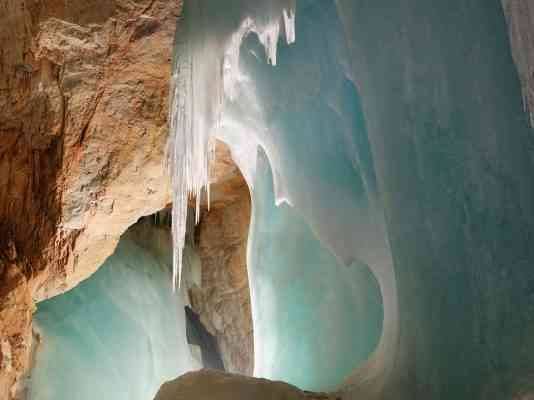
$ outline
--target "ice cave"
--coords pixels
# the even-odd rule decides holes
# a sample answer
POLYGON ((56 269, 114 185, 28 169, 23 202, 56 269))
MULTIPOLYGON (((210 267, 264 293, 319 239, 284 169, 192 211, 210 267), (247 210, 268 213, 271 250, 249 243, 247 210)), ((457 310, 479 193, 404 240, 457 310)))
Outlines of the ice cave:
POLYGON ((35 2, 5 0, 0 6, 0 132, 0 400, 527 400, 534 398, 534 0, 82 0, 35 2))

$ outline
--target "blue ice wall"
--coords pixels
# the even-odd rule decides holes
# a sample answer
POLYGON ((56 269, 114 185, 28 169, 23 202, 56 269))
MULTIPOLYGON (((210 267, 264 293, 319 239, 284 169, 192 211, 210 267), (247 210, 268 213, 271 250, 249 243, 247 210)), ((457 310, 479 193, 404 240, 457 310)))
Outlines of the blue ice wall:
MULTIPOLYGON (((313 390, 331 390, 339 385, 377 349, 382 333, 384 312, 380 284, 387 289, 391 283, 390 257, 382 225, 381 206, 360 98, 356 87, 348 77, 348 52, 343 40, 344 35, 334 1, 302 1, 297 6, 297 42, 289 46, 279 46, 277 67, 270 66, 259 56, 263 49, 252 34, 242 45, 240 67, 254 86, 262 116, 265 132, 255 132, 266 155, 258 158, 252 196, 254 216, 249 247, 249 265, 255 341, 255 375, 287 381, 302 388, 313 390), (275 207, 277 200, 283 203, 275 207)), ((244 93, 225 109, 235 120, 248 118, 242 112, 251 112, 244 93)))
MULTIPOLYGON (((172 293, 170 268, 171 264, 170 243, 167 239, 167 257, 157 256, 128 237, 121 240, 115 252, 93 276, 65 294, 39 304, 34 323, 42 334, 30 383, 30 400, 151 400, 162 383, 174 378, 192 368, 189 350, 185 336, 184 310, 179 295, 172 293)), ((159 237, 155 231, 153 241, 159 237)))
MULTIPOLYGON (((356 259, 369 264, 380 262, 378 258, 387 258, 385 235, 381 225, 381 206, 377 200, 378 195, 375 174, 360 97, 356 87, 350 79, 348 70, 349 58, 342 27, 333 1, 320 1, 302 0, 298 3, 296 32, 299 39, 290 46, 279 44, 277 67, 272 67, 260 56, 263 50, 253 34, 242 45, 240 67, 255 92, 257 105, 261 110, 261 126, 248 134, 251 141, 255 138, 267 154, 274 172, 275 190, 277 201, 287 200, 305 217, 328 247, 348 265, 356 259)), ((240 98, 226 106, 224 118, 243 121, 256 117, 247 95, 248 83, 244 83, 240 98)))
POLYGON ((330 390, 336 388, 354 368, 365 361, 378 344, 382 330, 383 311, 379 285, 373 274, 366 265, 353 263, 350 267, 339 263, 331 252, 319 241, 306 222, 296 211, 286 204, 277 207, 274 203, 273 181, 269 163, 262 153, 258 160, 257 172, 253 197, 253 213, 249 246, 249 272, 251 287, 255 344, 256 375, 276 380, 283 380, 309 390, 330 390))
POLYGON ((339 14, 343 21, 351 54, 352 76, 360 91, 380 189, 383 195, 387 226, 398 286, 400 337, 390 380, 380 398, 394 399, 495 400, 527 398, 533 394, 534 354, 534 173, 534 136, 522 107, 520 86, 511 55, 503 13, 499 0, 405 0, 397 2, 386 0, 338 0, 339 14))

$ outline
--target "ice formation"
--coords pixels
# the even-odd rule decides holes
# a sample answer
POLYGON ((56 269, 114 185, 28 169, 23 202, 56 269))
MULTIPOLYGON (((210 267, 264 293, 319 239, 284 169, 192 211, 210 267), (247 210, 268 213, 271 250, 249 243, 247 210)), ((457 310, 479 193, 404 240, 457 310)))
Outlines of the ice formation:
POLYGON ((347 267, 339 262, 332 253, 319 242, 307 223, 292 207, 286 204, 275 205, 271 170, 266 158, 261 152, 258 161, 255 188, 253 195, 253 222, 249 244, 249 271, 252 299, 255 348, 255 375, 273 380, 287 381, 304 389, 322 391, 336 389, 355 368, 365 362, 378 345, 382 333, 383 309, 379 285, 373 274, 366 265, 355 263, 347 267))
POLYGON ((234 97, 236 84, 241 78, 238 64, 241 42, 251 32, 255 32, 263 43, 267 59, 275 66, 279 36, 283 29, 288 44, 295 40, 295 0, 273 0, 258 2, 243 0, 233 0, 222 3, 218 0, 189 1, 184 4, 184 28, 177 31, 177 46, 171 91, 170 114, 170 133, 169 158, 173 189, 175 194, 173 208, 173 234, 175 242, 173 285, 180 281, 189 195, 196 198, 196 218, 198 222, 201 196, 205 188, 209 200, 209 163, 213 155, 212 138, 220 126, 222 109, 226 100, 234 97))
MULTIPOLYGON (((534 392, 530 385, 534 371, 534 342, 532 336, 534 201, 532 134, 521 105, 521 90, 511 55, 502 7, 498 0, 402 0, 300 0, 294 9, 284 2, 195 0, 187 2, 186 29, 178 38, 191 47, 196 58, 176 73, 176 80, 185 79, 190 86, 181 87, 178 100, 195 107, 184 117, 206 128, 198 138, 217 137, 227 142, 253 193, 254 213, 248 256, 256 347, 255 373, 292 380, 298 385, 332 387, 347 373, 348 366, 326 381, 307 382, 295 375, 292 360, 272 360, 272 354, 314 343, 312 338, 281 336, 280 324, 306 325, 306 306, 314 303, 301 286, 282 305, 275 300, 286 291, 283 282, 298 282, 309 263, 310 284, 319 284, 315 264, 306 260, 306 254, 320 254, 332 269, 367 265, 380 286, 384 317, 381 337, 372 355, 362 364, 374 336, 365 330, 348 345, 353 354, 355 372, 349 379, 348 398, 489 400, 524 397, 534 392), (297 39, 290 47, 272 41, 278 31, 271 21, 289 20, 297 14, 296 27, 285 28, 286 38, 297 39), (266 167, 256 153, 259 146, 265 154, 273 178, 265 178, 266 167), (265 195, 263 178, 273 180, 272 196, 265 195), (297 273, 297 278, 283 280, 284 274, 297 273), (285 249, 276 239, 285 234, 285 249), (271 209, 273 200, 280 208, 271 209)), ((207 185, 207 143, 204 148, 175 146, 178 160, 187 158, 204 179, 179 190, 181 179, 175 179, 176 204, 184 204, 188 192, 207 185)), ((343 318, 328 338, 322 333, 324 342, 344 337, 343 318)), ((374 297, 371 282, 359 278, 353 283, 365 285, 365 303, 374 297)), ((360 325, 372 326, 376 314, 356 313, 360 325)), ((332 285, 322 295, 332 294, 337 272, 319 274, 332 285)), ((317 369, 300 358, 298 367, 316 377, 317 369)), ((181 237, 175 234, 179 251, 181 237)))
POLYGON ((482 0, 404 0, 400 2, 385 0, 336 0, 350 54, 350 77, 357 83, 363 102, 376 171, 387 219, 388 238, 392 250, 398 295, 399 336, 390 374, 381 399, 495 400, 529 398, 534 392, 532 378, 534 370, 533 308, 534 256, 532 241, 534 234, 534 179, 533 136, 523 106, 517 71, 512 59, 501 2, 482 0))
MULTIPOLYGON (((184 79, 179 54, 188 54, 182 46, 195 46, 196 56, 186 74, 188 82, 195 82, 198 91, 174 87, 182 102, 203 103, 185 119, 210 120, 210 132, 196 135, 215 137, 226 142, 253 192, 254 221, 249 240, 249 268, 256 348, 261 349, 255 356, 255 374, 285 380, 308 389, 329 389, 341 383, 348 373, 364 362, 374 350, 381 361, 395 335, 395 288, 391 257, 385 235, 383 218, 365 123, 357 89, 349 78, 349 60, 342 27, 333 1, 299 0, 297 7, 287 2, 231 2, 228 8, 226 3, 196 0, 185 4, 185 27, 178 35, 176 80, 184 79), (298 335, 280 336, 283 321, 295 320, 295 330, 319 322, 303 311, 317 304, 319 298, 324 301, 322 316, 337 314, 339 325, 332 327, 331 336, 340 339, 323 356, 340 366, 327 371, 311 362, 319 353, 305 357, 306 349, 316 348, 320 340, 327 340, 328 331, 317 328, 317 334, 301 339, 298 335), (286 275, 306 274, 309 254, 316 254, 323 263, 310 264, 308 284, 313 287, 321 277, 333 276, 332 269, 341 271, 320 297, 309 297, 301 285, 295 295, 302 300, 287 305, 285 318, 269 311, 269 300, 274 302, 278 293, 284 293, 291 284, 286 275), (260 168, 257 155, 259 147, 265 153, 272 175, 273 195, 267 199, 255 192, 259 174, 265 174, 265 167, 260 168), (269 246, 264 233, 274 231, 283 236, 282 228, 299 235, 284 238, 299 248, 300 254, 289 248, 278 254, 275 246, 269 246), (281 211, 272 210, 285 224, 274 225, 268 218, 260 218, 259 202, 281 206, 281 211), (297 39, 290 47, 272 40, 280 33, 277 26, 284 27, 287 43, 297 39), (295 359, 273 359, 273 354, 286 353, 295 345, 295 359), (361 304, 376 304, 367 311, 358 311, 361 304), (293 373, 298 358, 301 362, 299 376, 293 373), (371 280, 358 271, 369 267, 371 280), (336 300, 336 293, 346 300, 345 307, 336 300), (216 114, 202 114, 203 110, 216 110, 216 114), (351 297, 349 287, 360 292, 351 297), (350 341, 352 331, 361 333, 350 341), (387 322, 381 331, 383 315, 387 322), (271 296, 264 295, 270 286, 271 296)), ((197 158, 194 148, 175 146, 178 159, 187 158, 203 164, 208 162, 208 150, 197 158)), ((184 203, 188 192, 175 185, 175 205, 184 203)), ((182 245, 178 218, 174 244, 179 252, 182 245)), ((192 132, 174 131, 175 135, 188 135, 192 132)), ((170 110, 183 116, 181 109, 175 107, 170 110)))
MULTIPOLYGON (((171 291, 171 247, 167 246, 168 254, 161 253, 161 257, 140 246, 130 237, 122 238, 115 252, 93 276, 69 292, 40 304, 35 317, 35 324, 41 335, 41 341, 37 349, 36 360, 29 386, 29 399, 34 400, 143 400, 152 399, 162 383, 198 366, 192 360, 187 342, 184 310, 180 295, 171 291)), ((154 241, 161 237, 156 232, 148 232, 154 241)))

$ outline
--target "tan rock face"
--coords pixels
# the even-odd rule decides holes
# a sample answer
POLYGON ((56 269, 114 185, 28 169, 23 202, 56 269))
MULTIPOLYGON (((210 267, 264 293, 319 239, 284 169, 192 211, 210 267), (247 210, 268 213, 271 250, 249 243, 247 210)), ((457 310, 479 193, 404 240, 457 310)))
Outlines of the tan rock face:
POLYGON ((203 370, 186 374, 173 381, 163 384, 154 400, 253 400, 339 400, 339 397, 334 394, 329 395, 318 393, 304 392, 286 383, 229 374, 217 371, 203 370))
POLYGON ((17 385, 20 376, 27 370, 30 359, 30 351, 32 343, 31 322, 33 305, 27 279, 19 266, 15 264, 4 264, 3 271, 0 263, 0 398, 9 399, 22 390, 22 385, 17 385))
POLYGON ((231 159, 229 151, 225 145, 218 143, 216 150, 216 160, 213 166, 212 178, 216 182, 212 187, 212 199, 210 211, 203 210, 200 223, 196 230, 197 251, 200 258, 202 271, 201 286, 193 286, 189 291, 192 307, 199 315, 203 324, 217 339, 226 370, 250 375, 253 371, 253 341, 250 299, 246 261, 246 250, 251 210, 249 190, 241 174, 231 159))
POLYGON ((168 181, 163 167, 165 146, 167 135, 167 102, 172 44, 178 7, 163 1, 141 4, 136 9, 116 1, 112 18, 108 16, 109 11, 105 6, 102 11, 107 16, 101 25, 80 26, 61 20, 51 18, 42 23, 35 41, 36 59, 61 67, 61 91, 65 104, 63 155, 61 177, 60 230, 70 235, 75 234, 74 248, 67 257, 65 281, 49 280, 39 289, 38 298, 44 298, 71 287, 93 272, 112 251, 119 237, 139 216, 150 214, 164 207, 169 201, 168 181))
POLYGON ((14 395, 13 388, 28 364, 33 299, 40 300, 67 290, 95 271, 113 250, 120 235, 141 216, 163 208, 169 201, 169 184, 163 167, 167 128, 167 110, 171 57, 176 22, 181 10, 181 1, 149 0, 60 0, 40 1, 4 0, 0 5, 0 142, 0 399, 11 399, 14 395))

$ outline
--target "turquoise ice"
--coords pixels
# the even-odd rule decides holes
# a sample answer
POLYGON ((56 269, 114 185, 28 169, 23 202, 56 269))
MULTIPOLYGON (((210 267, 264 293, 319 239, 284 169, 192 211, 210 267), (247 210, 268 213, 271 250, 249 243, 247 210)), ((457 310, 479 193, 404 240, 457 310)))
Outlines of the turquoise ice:
POLYGON ((250 277, 255 341, 255 375, 275 380, 283 380, 309 390, 334 390, 353 369, 364 362, 375 349, 381 336, 383 314, 380 290, 377 280, 366 265, 354 263, 349 266, 343 265, 317 238, 304 219, 287 204, 275 206, 271 172, 267 159, 263 155, 258 158, 258 167, 253 198, 253 221, 249 243, 249 273, 250 277))
POLYGON ((174 378, 193 367, 185 337, 184 309, 179 295, 172 292, 170 266, 170 246, 167 257, 157 256, 128 237, 121 240, 115 252, 94 275, 69 292, 39 304, 35 319, 42 341, 38 348, 37 356, 30 383, 30 400, 143 400, 152 399, 162 383, 174 378))

